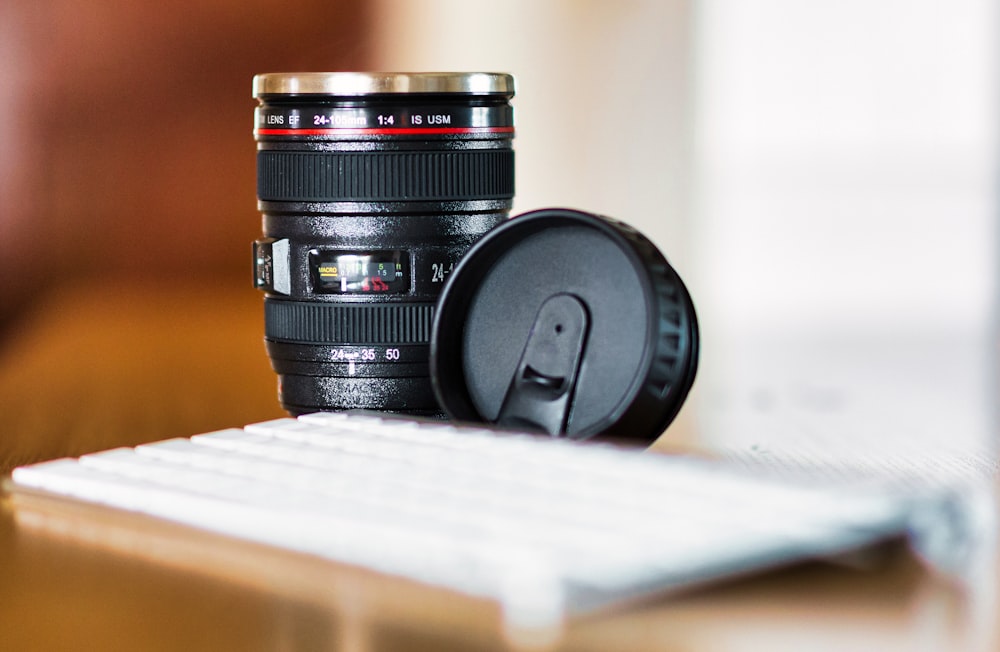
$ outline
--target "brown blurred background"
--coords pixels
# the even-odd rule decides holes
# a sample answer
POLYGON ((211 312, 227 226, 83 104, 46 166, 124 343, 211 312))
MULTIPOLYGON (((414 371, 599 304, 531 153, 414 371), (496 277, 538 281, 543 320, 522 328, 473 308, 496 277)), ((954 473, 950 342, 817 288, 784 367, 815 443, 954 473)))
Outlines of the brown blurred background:
POLYGON ((0 124, 0 411, 0 472, 17 463, 137 441, 188 434, 278 415, 274 377, 263 349, 259 294, 250 287, 250 244, 261 230, 256 208, 251 85, 252 74, 266 71, 368 69, 370 22, 365 3, 305 0, 294 4, 240 0, 158 3, 123 0, 7 0, 0 5, 0 79, 6 99, 0 124))

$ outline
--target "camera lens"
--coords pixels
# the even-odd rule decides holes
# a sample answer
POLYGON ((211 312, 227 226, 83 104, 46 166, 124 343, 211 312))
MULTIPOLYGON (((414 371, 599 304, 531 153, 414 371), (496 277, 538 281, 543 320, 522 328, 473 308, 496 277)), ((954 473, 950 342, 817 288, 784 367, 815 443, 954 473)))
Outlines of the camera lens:
POLYGON ((512 76, 492 73, 270 73, 254 77, 258 204, 263 220, 263 238, 254 243, 254 282, 264 293, 265 347, 279 380, 279 400, 290 413, 359 408, 420 414, 439 412, 429 379, 429 339, 437 295, 466 249, 509 215, 514 191, 512 76))

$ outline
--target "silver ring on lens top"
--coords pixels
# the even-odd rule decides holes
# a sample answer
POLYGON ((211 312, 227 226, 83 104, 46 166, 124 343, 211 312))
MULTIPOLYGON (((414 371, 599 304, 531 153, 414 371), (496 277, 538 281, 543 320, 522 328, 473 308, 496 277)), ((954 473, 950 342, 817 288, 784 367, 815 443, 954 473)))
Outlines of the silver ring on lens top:
POLYGON ((271 95, 306 95, 359 96, 379 94, 406 94, 423 93, 430 94, 451 93, 475 95, 513 95, 515 91, 513 76, 502 73, 472 72, 457 73, 450 72, 408 73, 392 72, 308 72, 304 73, 268 73, 256 75, 253 80, 253 94, 255 98, 271 95))

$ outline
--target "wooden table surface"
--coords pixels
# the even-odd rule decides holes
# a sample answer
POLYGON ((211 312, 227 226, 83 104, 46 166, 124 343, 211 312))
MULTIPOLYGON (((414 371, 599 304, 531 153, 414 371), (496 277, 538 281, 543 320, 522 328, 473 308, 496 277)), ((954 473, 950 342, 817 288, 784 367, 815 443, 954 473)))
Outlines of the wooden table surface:
POLYGON ((927 572, 904 550, 891 550, 871 568, 862 569, 814 563, 659 599, 540 631, 507 631, 495 605, 313 559, 287 554, 141 518, 130 518, 88 507, 74 507, 21 496, 6 497, 0 513, 0 647, 5 650, 479 650, 510 649, 611 650, 993 650, 993 624, 963 592, 927 572))
MULTIPOLYGON (((991 563, 984 563, 972 588, 962 588, 928 571, 902 547, 891 549, 865 569, 815 563, 738 580, 537 631, 509 631, 494 605, 317 560, 300 557, 152 521, 20 495, 0 497, 0 650, 492 650, 497 649, 624 650, 996 650, 996 573, 991 563)), ((251 291, 220 292, 218 288, 197 284, 154 288, 115 286, 101 295, 69 290, 40 305, 0 352, 0 472, 23 463, 201 432, 282 415, 274 401, 274 382, 262 348, 259 298, 251 291)))

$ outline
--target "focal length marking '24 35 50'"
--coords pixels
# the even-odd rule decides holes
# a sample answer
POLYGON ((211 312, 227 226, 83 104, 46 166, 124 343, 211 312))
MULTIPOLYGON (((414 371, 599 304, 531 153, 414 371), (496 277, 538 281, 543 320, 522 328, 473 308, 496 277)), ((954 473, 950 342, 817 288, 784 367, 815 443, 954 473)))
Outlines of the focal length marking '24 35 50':
POLYGON ((348 364, 348 375, 353 376, 357 373, 357 363, 392 362, 398 362, 401 358, 400 348, 366 348, 350 347, 332 349, 330 357, 332 362, 344 363, 348 364))

